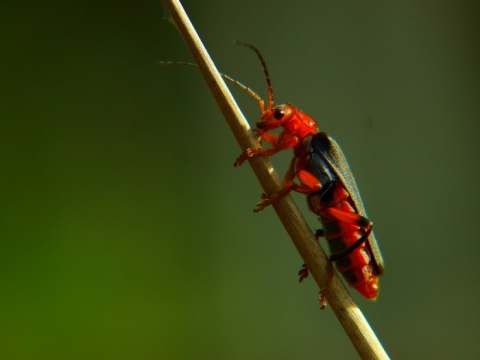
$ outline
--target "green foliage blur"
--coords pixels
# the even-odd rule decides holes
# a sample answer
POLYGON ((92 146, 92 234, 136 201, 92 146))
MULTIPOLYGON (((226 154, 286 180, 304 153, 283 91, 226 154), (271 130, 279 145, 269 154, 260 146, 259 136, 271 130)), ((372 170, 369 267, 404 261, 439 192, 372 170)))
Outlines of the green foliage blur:
MULTIPOLYGON (((0 65, 0 359, 352 359, 358 357, 330 309, 321 312, 316 301, 318 290, 311 279, 300 286, 295 273, 303 263, 271 208, 257 215, 251 212, 262 191, 248 165, 235 169, 232 165, 240 150, 197 69, 156 66, 160 60, 192 61, 190 55, 174 26, 165 20, 161 1, 3 1, 0 7, 1 46, 0 65)), ((186 1, 184 5, 218 67, 265 97, 265 84, 261 67, 252 51, 232 44, 235 38, 258 45, 268 62, 277 103, 290 102, 317 118, 320 129, 337 138, 349 159, 385 257, 386 269, 378 301, 371 303, 353 294, 388 352, 395 359, 480 358, 479 253, 479 210, 480 90, 479 5, 470 1, 404 2, 382 1, 186 1)), ((258 105, 242 91, 232 89, 251 124, 259 117, 258 105)), ((314 228, 319 226, 300 195, 294 196, 314 228)), ((281 174, 286 169, 290 152, 272 160, 281 174)))

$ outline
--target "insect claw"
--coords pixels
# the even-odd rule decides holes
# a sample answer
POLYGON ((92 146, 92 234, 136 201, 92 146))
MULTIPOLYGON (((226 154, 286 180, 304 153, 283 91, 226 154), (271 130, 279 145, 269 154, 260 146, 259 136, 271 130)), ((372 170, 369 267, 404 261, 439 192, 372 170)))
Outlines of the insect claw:
POLYGON ((301 269, 300 269, 298 273, 299 277, 299 282, 301 282, 308 277, 309 273, 308 266, 307 268, 306 264, 303 264, 301 269))
POLYGON ((239 156, 237 158, 234 164, 235 167, 242 165, 248 158, 251 158, 255 156, 262 155, 264 154, 264 150, 261 148, 256 149, 252 148, 247 148, 246 151, 239 156))
POLYGON ((327 301, 323 293, 321 291, 319 294, 318 300, 317 300, 320 305, 320 310, 324 310, 326 308, 327 302, 327 301))
POLYGON ((256 212, 259 212, 264 210, 269 204, 266 204, 266 203, 262 201, 260 202, 256 205, 256 208, 252 211, 256 212))
POLYGON ((271 196, 270 196, 265 193, 264 192, 261 196, 261 201, 258 202, 255 209, 252 211, 257 212, 259 212, 263 210, 268 206, 272 204, 273 200, 271 196))
POLYGON ((255 149, 253 148, 247 148, 246 152, 245 153, 248 158, 254 157, 255 155, 262 154, 263 150, 262 148, 255 149))
POLYGON ((260 203, 258 203, 256 207, 257 208, 252 209, 254 210, 252 211, 256 213, 264 210, 265 206, 264 206, 260 203))
MULTIPOLYGON (((234 168, 235 167, 239 166, 243 164, 247 158, 247 153, 242 153, 242 154, 238 156, 234 164, 234 168)), ((249 150, 248 148, 247 151, 249 150)))

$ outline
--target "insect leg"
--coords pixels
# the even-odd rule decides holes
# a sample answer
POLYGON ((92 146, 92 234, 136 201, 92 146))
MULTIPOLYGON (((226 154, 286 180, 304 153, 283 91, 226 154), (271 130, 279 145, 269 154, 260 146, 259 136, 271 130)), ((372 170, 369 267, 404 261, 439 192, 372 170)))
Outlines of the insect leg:
MULTIPOLYGON (((310 193, 319 191, 322 187, 318 179, 308 171, 302 169, 297 171, 298 158, 293 158, 290 164, 289 170, 286 173, 284 181, 285 187, 278 192, 270 195, 262 194, 261 201, 257 205, 253 212, 259 212, 279 199, 289 194, 292 190, 301 193, 310 193), (294 182, 295 177, 298 177, 301 183, 300 185, 294 182)), ((273 148, 268 150, 274 150, 273 148)))
POLYGON ((341 259, 349 255, 350 254, 363 244, 368 238, 372 230, 371 226, 365 234, 364 234, 355 242, 348 248, 344 251, 338 254, 332 255, 329 256, 329 260, 334 261, 340 260, 341 259))
POLYGON ((293 188, 294 187, 290 186, 284 188, 278 192, 270 195, 265 194, 262 194, 260 202, 257 203, 256 208, 252 211, 256 212, 259 212, 263 210, 274 202, 289 194, 293 189, 293 188))
POLYGON ((298 273, 299 277, 299 282, 301 282, 308 277, 309 273, 309 271, 307 265, 304 263, 298 273))
POLYGON ((373 223, 367 218, 355 212, 348 211, 344 210, 334 207, 329 207, 322 211, 323 213, 327 214, 328 217, 332 217, 338 221, 348 224, 357 226, 363 229, 367 229, 372 227, 373 223))
MULTIPOLYGON (((306 264, 303 264, 301 269, 300 269, 298 273, 299 277, 299 282, 301 282, 308 277, 309 273, 308 266, 307 268, 306 264)), ((317 229, 314 234, 317 240, 319 240, 319 238, 324 237, 324 230, 322 229, 317 229)))
POLYGON ((336 220, 343 223, 357 226, 365 231, 364 234, 344 251, 334 255, 332 255, 328 258, 332 261, 336 261, 343 258, 347 256, 366 242, 372 231, 373 224, 370 220, 365 217, 353 212, 340 209, 334 207, 326 208, 324 212, 332 217, 336 220))
POLYGON ((234 164, 235 167, 242 165, 248 158, 265 155, 266 156, 270 156, 275 154, 278 150, 274 148, 268 149, 259 148, 255 149, 251 148, 249 148, 237 158, 234 164))
POLYGON ((235 167, 242 165, 247 159, 255 156, 259 156, 263 155, 270 156, 274 154, 279 151, 276 147, 278 140, 278 135, 270 132, 264 132, 259 136, 258 140, 261 144, 263 140, 267 141, 274 148, 266 150, 262 148, 255 149, 249 148, 237 158, 234 164, 235 167))
POLYGON ((317 300, 320 306, 320 310, 324 310, 326 308, 327 302, 326 298, 322 292, 321 290, 319 293, 318 300, 317 300))

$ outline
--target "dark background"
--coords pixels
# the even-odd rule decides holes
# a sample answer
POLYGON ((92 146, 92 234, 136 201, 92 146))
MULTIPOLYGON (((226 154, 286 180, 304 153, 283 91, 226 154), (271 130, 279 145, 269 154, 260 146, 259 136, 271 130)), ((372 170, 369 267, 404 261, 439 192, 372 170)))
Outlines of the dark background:
MULTIPOLYGON (((271 208, 257 215, 251 212, 262 191, 248 165, 236 170, 232 165, 240 150, 197 69, 156 66, 159 60, 192 60, 175 27, 165 20, 161 1, 46 1, 3 1, 0 6, 1 72, 0 122, 1 206, 0 247, 0 358, 5 359, 337 359, 356 358, 356 353, 330 309, 319 311, 316 287, 312 279, 299 286, 296 274, 302 262, 271 208)), ((250 50, 233 45, 234 38, 258 45, 268 62, 277 102, 291 102, 316 118, 320 129, 337 138, 350 162, 384 254, 386 269, 378 301, 369 302, 353 294, 389 353, 395 359, 480 357, 479 221, 480 62, 478 8, 476 1, 366 1, 185 1, 184 5, 219 68, 266 97, 264 78, 258 61, 250 50)), ((251 124, 260 116, 257 103, 236 88, 234 92, 251 124)), ((291 152, 272 160, 281 174, 285 171, 291 152)), ((314 228, 319 226, 314 216, 308 213, 302 196, 294 195, 314 228)))

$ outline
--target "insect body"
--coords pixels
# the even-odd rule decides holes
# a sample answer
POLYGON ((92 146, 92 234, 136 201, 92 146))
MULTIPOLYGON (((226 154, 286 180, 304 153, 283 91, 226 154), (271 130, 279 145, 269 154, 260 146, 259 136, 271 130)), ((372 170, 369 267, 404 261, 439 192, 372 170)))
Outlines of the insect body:
MULTIPOLYGON (((295 155, 285 176, 285 187, 277 193, 268 195, 264 194, 255 211, 260 211, 273 202, 293 191, 307 194, 309 209, 319 216, 323 229, 317 232, 318 237, 322 236, 326 238, 331 254, 331 258, 348 283, 368 299, 375 299, 378 295, 378 277, 384 270, 382 257, 372 230, 372 222, 368 219, 355 181, 343 152, 335 140, 323 132, 318 132, 316 122, 308 115, 290 104, 273 107, 273 91, 265 63, 257 48, 248 44, 243 44, 254 50, 262 62, 268 86, 269 101, 266 110, 261 100, 262 117, 257 123, 256 133, 260 142, 266 141, 273 147, 268 149, 249 149, 238 157, 235 166, 241 165, 247 158, 264 155, 271 156, 279 151, 292 148, 295 155), (278 135, 270 131, 277 128, 283 129, 278 135)), ((306 267, 300 271, 300 282, 309 274, 306 267)))
MULTIPOLYGON (((343 153, 337 143, 325 133, 319 132, 306 138, 295 155, 300 164, 306 164, 305 168, 298 167, 297 172, 307 171, 308 176, 313 175, 316 182, 303 175, 306 187, 312 190, 307 197, 309 208, 318 215, 324 230, 318 233, 326 238, 331 254, 330 259, 336 262, 337 267, 350 285, 354 287, 367 299, 375 299, 378 295, 378 277, 383 271, 383 263, 372 229, 372 224, 367 218, 357 187, 343 153)), ((301 274, 301 281, 307 274, 306 272, 301 274)))
MULTIPOLYGON (((251 157, 264 155, 271 156, 282 150, 292 148, 295 155, 285 176, 285 187, 277 193, 268 195, 264 194, 254 211, 259 212, 275 201, 293 191, 306 194, 310 210, 319 216, 323 229, 316 232, 318 237, 325 237, 329 245, 331 254, 330 258, 350 285, 355 288, 367 299, 375 299, 378 295, 378 278, 384 271, 383 260, 372 229, 372 223, 367 217, 359 192, 345 156, 336 141, 323 132, 319 132, 315 120, 289 103, 274 107, 273 91, 265 62, 257 48, 252 45, 238 42, 255 51, 263 66, 268 92, 268 103, 266 108, 263 100, 250 89, 225 74, 221 74, 224 79, 240 87, 257 100, 263 116, 256 124, 256 133, 261 144, 264 140, 273 147, 268 149, 248 149, 238 157, 234 165, 238 166, 251 157), (283 128, 279 135, 270 131, 278 128, 283 128), (294 182, 297 178, 299 183, 294 182)), ((160 62, 159 65, 183 65, 197 67, 196 64, 181 62, 160 62)), ((308 270, 305 266, 299 273, 301 281, 308 276, 308 270)), ((325 299, 321 297, 321 306, 325 307, 325 299)))

